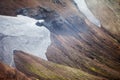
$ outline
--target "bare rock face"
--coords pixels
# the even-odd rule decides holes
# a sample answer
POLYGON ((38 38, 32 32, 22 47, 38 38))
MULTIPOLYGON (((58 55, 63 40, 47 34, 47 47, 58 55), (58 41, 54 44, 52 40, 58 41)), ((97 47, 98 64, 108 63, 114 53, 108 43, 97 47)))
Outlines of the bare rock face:
POLYGON ((0 80, 31 80, 31 79, 27 77, 22 73, 19 71, 8 66, 3 64, 3 63, 0 62, 0 80))
POLYGON ((53 3, 58 4, 64 7, 66 6, 66 2, 65 4, 64 0, 52 0, 53 3))

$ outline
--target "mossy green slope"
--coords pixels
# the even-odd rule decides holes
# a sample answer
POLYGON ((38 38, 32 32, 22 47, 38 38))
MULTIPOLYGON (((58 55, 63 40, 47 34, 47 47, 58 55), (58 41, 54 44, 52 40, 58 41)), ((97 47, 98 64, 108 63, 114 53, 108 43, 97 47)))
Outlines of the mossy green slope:
POLYGON ((84 72, 82 70, 69 67, 57 64, 47 61, 45 61, 37 57, 26 54, 25 53, 20 51, 16 51, 15 56, 15 58, 16 68, 24 73, 30 77, 33 77, 40 80, 106 80, 108 79, 98 77, 84 72))

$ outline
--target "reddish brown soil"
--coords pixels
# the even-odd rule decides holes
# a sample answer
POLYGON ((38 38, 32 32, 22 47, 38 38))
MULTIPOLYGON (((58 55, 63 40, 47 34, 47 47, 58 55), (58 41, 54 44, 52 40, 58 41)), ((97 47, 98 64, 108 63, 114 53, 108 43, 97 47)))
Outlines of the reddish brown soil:
POLYGON ((0 14, 3 15, 13 15, 17 14, 15 13, 17 9, 25 7, 34 7, 38 5, 37 1, 35 0, 1 0, 0 3, 0 14))
POLYGON ((24 75, 24 74, 15 69, 3 64, 3 63, 0 62, 0 80, 32 80, 28 78, 24 75))

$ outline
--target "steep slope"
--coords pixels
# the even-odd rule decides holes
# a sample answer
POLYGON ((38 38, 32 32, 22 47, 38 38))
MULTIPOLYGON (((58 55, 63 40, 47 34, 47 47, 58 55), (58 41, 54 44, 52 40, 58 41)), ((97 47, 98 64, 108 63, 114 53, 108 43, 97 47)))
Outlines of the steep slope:
MULTIPOLYGON (((112 30, 112 28, 119 28, 119 19, 116 18, 116 16, 114 17, 112 12, 110 11, 108 7, 102 8, 101 9, 98 14, 97 11, 96 11, 96 15, 93 9, 96 7, 95 11, 100 8, 99 7, 97 8, 97 5, 91 9, 95 16, 100 13, 100 14, 101 18, 98 18, 101 21, 102 27, 107 27, 105 28, 109 31, 107 28, 111 29, 110 32, 112 34, 107 34, 109 33, 104 30, 105 29, 99 28, 90 22, 89 22, 85 16, 77 7, 72 0, 60 0, 60 3, 59 0, 37 0, 39 5, 40 6, 34 7, 26 7, 22 6, 23 8, 17 10, 17 14, 21 14, 38 19, 43 19, 46 21, 41 25, 43 25, 50 30, 52 43, 49 47, 47 53, 48 60, 56 63, 69 66, 74 68, 81 69, 86 72, 90 74, 94 74, 94 75, 107 78, 110 80, 119 80, 120 78, 120 44, 116 41, 119 40, 119 29, 116 29, 115 34, 112 30), (115 35, 112 38, 111 35, 115 35), (102 18, 104 18, 104 19, 100 19, 102 18)), ((102 0, 89 0, 91 5, 93 5, 92 1, 98 2, 104 1, 102 0)), ((100 7, 102 7, 106 6, 106 4, 100 3, 100 7)), ((16 14, 14 10, 13 12, 15 14, 16 14)))
POLYGON ((17 70, 12 68, 8 66, 3 64, 3 63, 0 62, 0 80, 32 80, 27 77, 22 73, 17 70))
POLYGON ((1 0, 0 3, 0 14, 3 15, 10 15, 15 16, 16 14, 16 10, 20 8, 27 7, 34 7, 39 4, 37 2, 36 0, 8 0, 10 1, 6 0, 1 0))
POLYGON ((78 10, 82 12, 87 18, 89 21, 99 27, 101 27, 101 23, 100 22, 93 14, 89 9, 85 1, 86 0, 74 0, 75 3, 78 8, 78 10))
MULTIPOLYGON (((118 43, 111 37, 103 31, 95 26, 93 25, 87 25, 84 21, 82 22, 81 23, 82 26, 78 26, 81 24, 79 23, 80 21, 78 20, 73 20, 75 21, 73 25, 76 25, 77 23, 76 22, 79 21, 78 24, 79 25, 75 28, 74 26, 72 27, 70 26, 71 29, 67 31, 66 29, 62 29, 58 34, 58 35, 53 34, 52 39, 52 44, 49 48, 47 54, 49 60, 57 63, 67 65, 73 67, 78 68, 93 74, 106 77, 110 79, 116 79, 114 78, 120 79, 119 74, 120 76, 120 59, 119 61, 120 55, 120 47, 119 43, 118 43), (64 31, 66 32, 63 32, 64 31)), ((72 22, 71 20, 70 22, 72 22)))
POLYGON ((101 22, 103 26, 103 28, 104 28, 115 38, 119 41, 120 41, 120 0, 86 0, 87 4, 89 8, 94 14, 101 22))
POLYGON ((78 69, 72 68, 66 66, 60 65, 47 61, 41 59, 37 57, 30 55, 28 55, 28 54, 21 51, 14 51, 15 54, 14 54, 16 66, 19 70, 26 74, 30 77, 33 77, 37 79, 46 80, 87 80, 85 79, 90 80, 107 80, 107 79, 94 76, 84 72, 78 69))
MULTIPOLYGON (((32 17, 33 17, 37 19, 39 15, 42 15, 42 17, 39 17, 45 19, 46 22, 42 25, 45 25, 51 32, 51 37, 52 43, 47 52, 48 60, 61 64, 70 66, 76 68, 81 69, 92 74, 105 77, 111 79, 119 79, 120 71, 120 59, 119 61, 120 55, 120 46, 118 42, 108 34, 100 28, 98 28, 87 20, 85 17, 79 15, 82 15, 81 12, 78 14, 79 11, 76 11, 75 6, 71 1, 64 1, 66 4, 65 8, 62 6, 60 6, 56 5, 57 8, 58 10, 57 11, 54 7, 50 6, 50 9, 46 8, 42 7, 44 8, 38 7, 37 9, 35 8, 37 12, 37 14, 36 16, 33 12, 32 15, 26 15, 32 17), (63 12, 65 12, 63 16, 63 13, 58 11, 62 9, 63 12), (70 3, 71 3, 71 7, 66 3, 70 3), (70 13, 65 13, 68 11, 70 13), (69 7, 69 10, 66 9, 69 7), (58 8, 58 7, 61 8, 59 9, 58 8), (40 14, 43 13, 45 14, 40 14)), ((27 10, 28 14, 32 14, 29 12, 33 11, 34 8, 30 8, 28 9, 30 10, 24 9, 27 10)), ((23 13, 21 13, 25 15, 24 12, 22 11, 23 13)))

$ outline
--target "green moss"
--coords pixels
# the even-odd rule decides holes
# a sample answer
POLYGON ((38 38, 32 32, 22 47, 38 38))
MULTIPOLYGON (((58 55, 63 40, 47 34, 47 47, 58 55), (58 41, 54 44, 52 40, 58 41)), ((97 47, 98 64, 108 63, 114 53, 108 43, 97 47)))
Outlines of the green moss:
POLYGON ((36 75, 40 75, 42 77, 46 77, 46 75, 45 75, 35 67, 29 64, 26 65, 26 66, 29 71, 36 74, 36 75))
POLYGON ((93 67, 89 68, 93 71, 95 71, 97 70, 93 67))
POLYGON ((45 80, 98 80, 102 79, 97 77, 82 71, 82 70, 69 67, 66 66, 53 63, 50 62, 48 63, 41 62, 41 64, 39 64, 36 62, 37 63, 31 62, 23 62, 22 60, 23 64, 24 67, 23 67, 26 72, 28 72, 28 75, 36 75, 37 77, 37 79, 36 80, 42 79, 45 80), (43 63, 45 64, 42 64, 43 63))
MULTIPOLYGON (((65 80, 67 79, 61 76, 59 76, 48 70, 44 71, 41 71, 39 68, 41 67, 37 67, 29 64, 26 64, 27 71, 28 69, 29 71, 29 72, 33 73, 47 80, 47 79, 52 80, 65 80), (49 73, 46 73, 47 72, 49 73)), ((38 78, 37 80, 39 80, 38 78)), ((45 70, 45 69, 44 68, 44 70, 45 70)))

